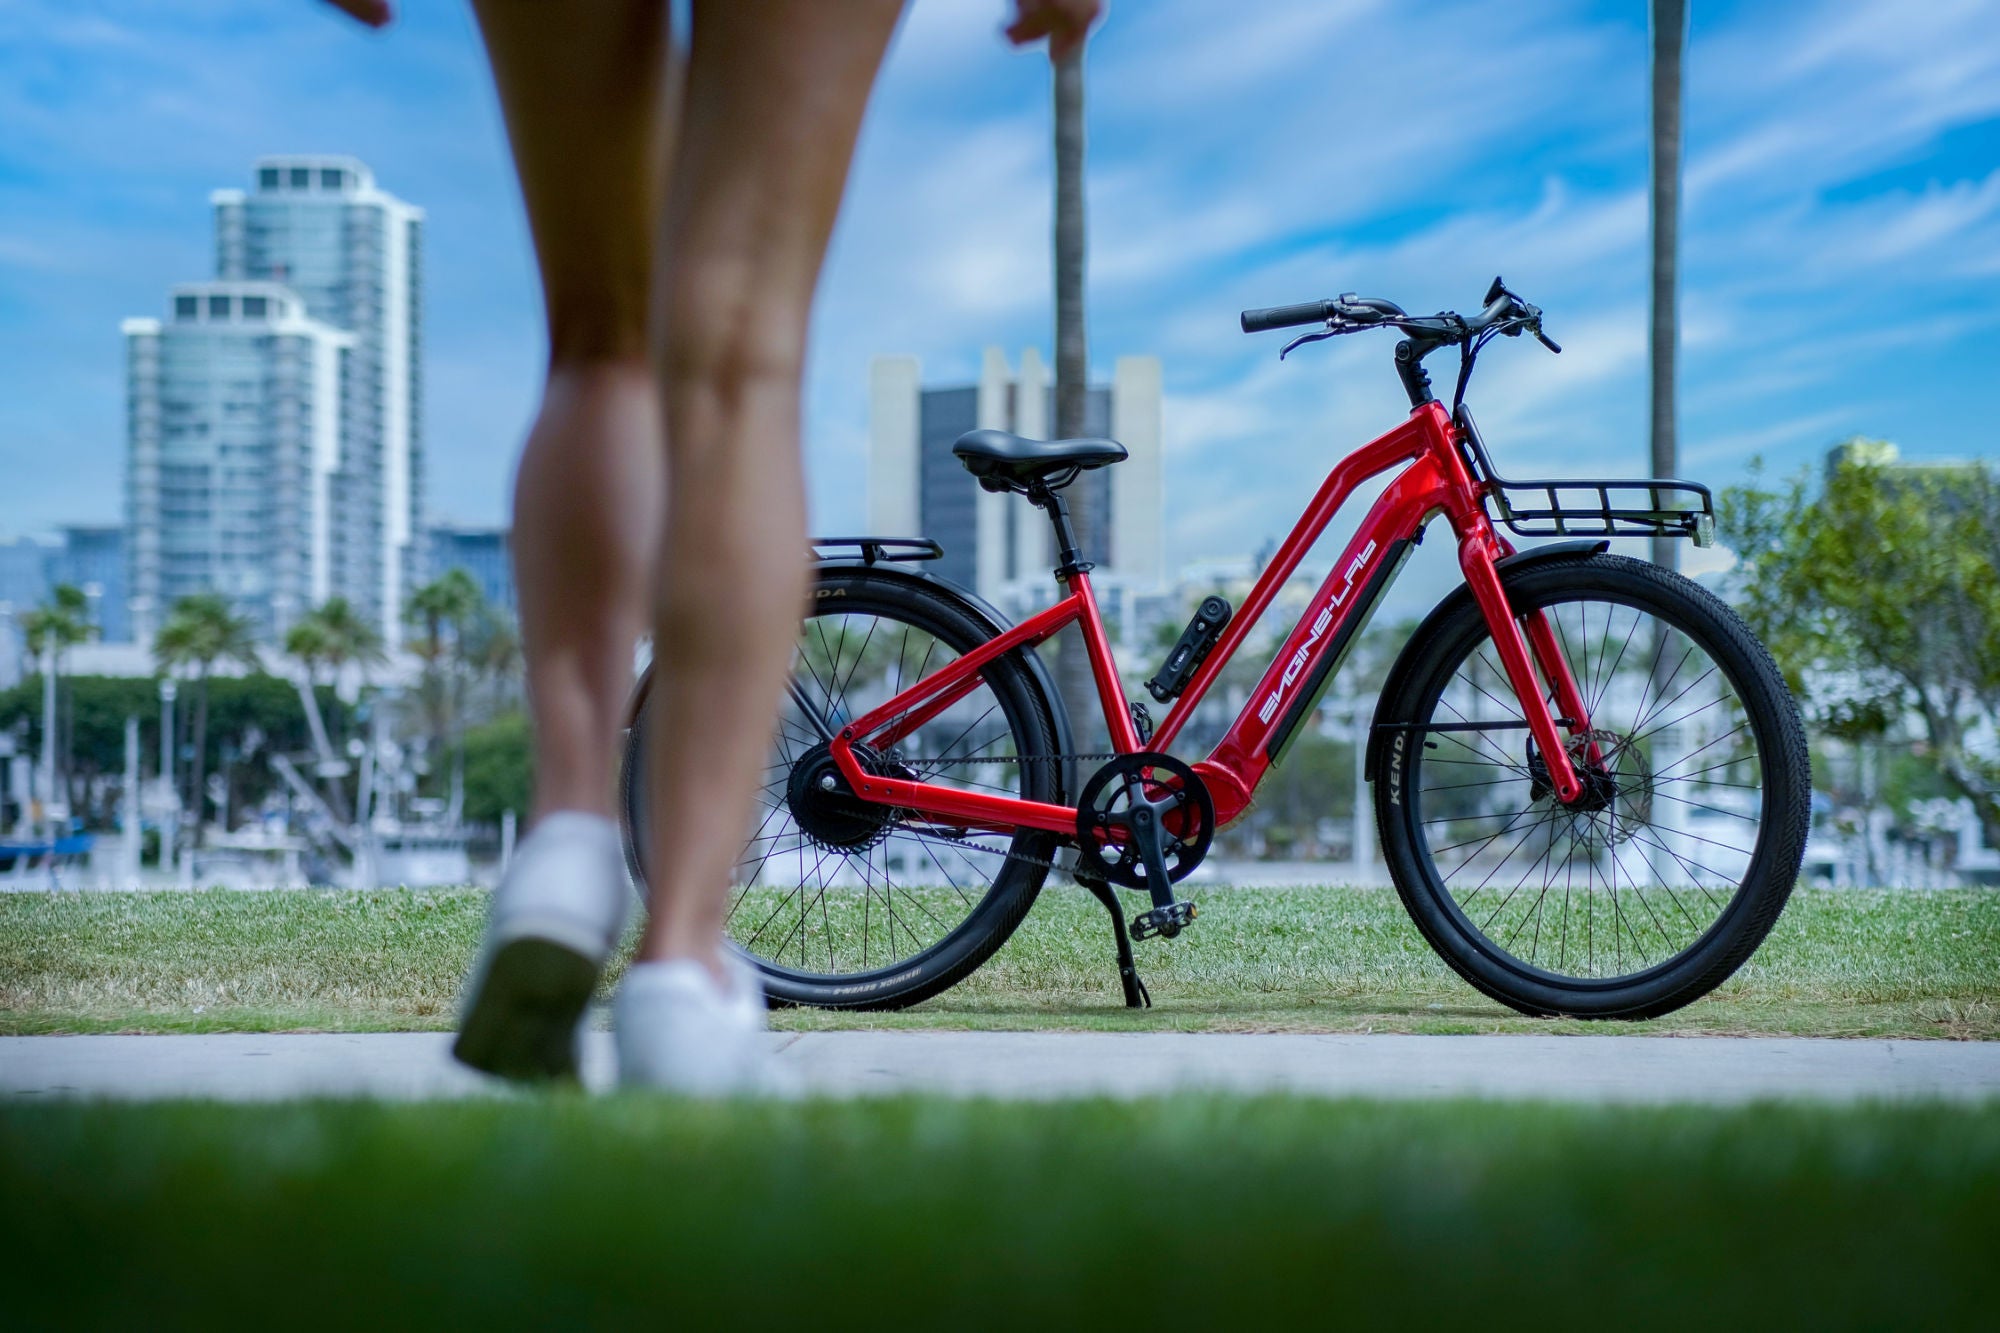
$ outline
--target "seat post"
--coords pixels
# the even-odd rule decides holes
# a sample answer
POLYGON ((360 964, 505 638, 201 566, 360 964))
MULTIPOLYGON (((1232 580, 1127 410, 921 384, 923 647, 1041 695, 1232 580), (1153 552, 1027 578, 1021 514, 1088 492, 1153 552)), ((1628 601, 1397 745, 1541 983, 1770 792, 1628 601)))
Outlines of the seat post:
POLYGON ((1054 528, 1058 559, 1056 574, 1058 578, 1066 580, 1071 574, 1089 571, 1094 566, 1083 560, 1077 546, 1067 506, 1059 493, 1042 481, 1036 481, 1026 486, 1026 493, 1030 501, 1048 513, 1054 528))

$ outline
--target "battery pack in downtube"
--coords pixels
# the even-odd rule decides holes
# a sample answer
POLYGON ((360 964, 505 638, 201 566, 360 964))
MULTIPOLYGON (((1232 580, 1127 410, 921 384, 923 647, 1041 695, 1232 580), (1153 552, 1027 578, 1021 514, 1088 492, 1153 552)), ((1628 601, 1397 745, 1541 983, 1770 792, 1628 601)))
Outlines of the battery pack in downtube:
POLYGON ((1145 685, 1156 701, 1167 704, 1183 693, 1195 672, 1217 642, 1233 613, 1232 605, 1222 597, 1211 595, 1203 600, 1159 671, 1145 685))
POLYGON ((1281 761, 1292 739, 1299 733, 1302 724, 1316 711, 1324 694, 1368 624, 1387 589, 1393 583, 1421 537, 1398 540, 1361 590, 1359 603, 1340 628, 1336 640, 1322 653, 1305 684, 1266 741, 1266 753, 1273 764, 1281 761))

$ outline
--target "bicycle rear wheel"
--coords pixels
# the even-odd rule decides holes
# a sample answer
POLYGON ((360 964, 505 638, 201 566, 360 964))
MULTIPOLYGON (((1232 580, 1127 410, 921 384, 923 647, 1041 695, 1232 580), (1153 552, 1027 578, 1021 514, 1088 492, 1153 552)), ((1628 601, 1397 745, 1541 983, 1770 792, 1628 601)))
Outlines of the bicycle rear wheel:
POLYGON ((1384 853, 1405 905, 1432 946, 1475 988, 1527 1014, 1638 1018, 1669 1012, 1709 992, 1749 957, 1780 914, 1800 868, 1809 821, 1810 775, 1805 739, 1794 704, 1770 655, 1726 604, 1680 575, 1622 556, 1589 556, 1540 561, 1504 575, 1512 609, 1545 615, 1590 711, 1589 731, 1571 736, 1566 746, 1586 785, 1585 798, 1567 807, 1555 797, 1477 606, 1463 591, 1440 607, 1412 640, 1385 690, 1377 726, 1385 727, 1375 799, 1384 853))
MULTIPOLYGON (((826 742, 845 725, 990 639, 994 630, 925 582, 891 572, 836 566, 819 571, 760 791, 731 884, 726 930, 732 945, 760 968, 773 1002, 848 1008, 901 1008, 939 993, 975 970, 1012 934, 1038 893, 1057 843, 1052 835, 1031 831, 994 833, 950 827, 912 812, 854 798, 831 761, 826 742)), ((875 772, 1046 802, 1061 799, 1052 707, 1026 664, 1010 653, 987 666, 976 689, 883 753, 856 751, 875 772)), ((645 782, 647 718, 643 701, 628 737, 623 780, 628 859, 642 883, 649 845, 645 782)))

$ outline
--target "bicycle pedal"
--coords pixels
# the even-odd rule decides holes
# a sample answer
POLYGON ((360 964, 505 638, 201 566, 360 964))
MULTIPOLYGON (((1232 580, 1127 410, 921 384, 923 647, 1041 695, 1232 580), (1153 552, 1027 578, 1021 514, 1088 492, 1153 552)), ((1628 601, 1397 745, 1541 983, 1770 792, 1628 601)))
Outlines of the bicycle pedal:
POLYGON ((1194 903, 1178 901, 1145 912, 1133 918, 1130 929, 1132 939, 1141 940, 1156 937, 1172 939, 1194 921, 1198 912, 1194 903))

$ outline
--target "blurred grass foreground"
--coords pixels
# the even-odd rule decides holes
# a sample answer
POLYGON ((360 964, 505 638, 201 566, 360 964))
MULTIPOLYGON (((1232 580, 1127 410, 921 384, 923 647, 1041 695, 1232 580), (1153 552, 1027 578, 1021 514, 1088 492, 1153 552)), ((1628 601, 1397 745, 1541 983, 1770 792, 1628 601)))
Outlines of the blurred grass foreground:
POLYGON ((1271 1327, 1381 1321, 1387 1326, 1704 1328, 1989 1327, 2000 1292, 2000 1106, 1611 1109, 1541 1104, 1385 1103, 1195 1097, 1034 1105, 918 1099, 741 1106, 557 1095, 460 1104, 0 1106, 0 1241, 9 1327, 377 1326, 711 1326, 910 1327, 1271 1327))
MULTIPOLYGON (((1206 890, 1198 924, 1179 940, 1141 944, 1138 961, 1158 1007, 1136 1014, 1121 1007, 1105 913, 1078 889, 1050 886, 1011 942, 968 982, 908 1012, 881 1014, 777 1013, 778 1027, 1413 1032, 1567 1031, 2000 1038, 2000 894, 1979 890, 1799 890, 1762 950, 1715 994, 1663 1020, 1614 1026, 1523 1019, 1466 987, 1426 947, 1391 890, 1334 887, 1206 890)), ((0 894, 0 1033, 442 1029, 451 1026, 458 987, 477 943, 487 900, 483 890, 258 892, 0 894)))

